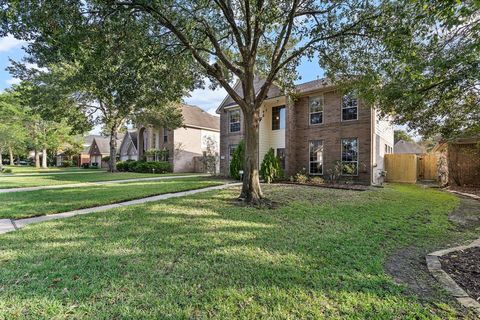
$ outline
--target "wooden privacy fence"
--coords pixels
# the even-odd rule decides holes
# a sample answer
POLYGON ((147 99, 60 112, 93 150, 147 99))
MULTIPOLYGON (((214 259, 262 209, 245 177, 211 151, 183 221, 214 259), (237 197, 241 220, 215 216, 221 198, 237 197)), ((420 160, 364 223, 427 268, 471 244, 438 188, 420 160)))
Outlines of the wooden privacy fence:
POLYGON ((419 180, 437 180, 438 176, 438 167, 437 169, 438 156, 431 154, 426 154, 418 156, 415 154, 386 154, 384 160, 385 171, 387 172, 385 181, 390 182, 415 183, 419 180))

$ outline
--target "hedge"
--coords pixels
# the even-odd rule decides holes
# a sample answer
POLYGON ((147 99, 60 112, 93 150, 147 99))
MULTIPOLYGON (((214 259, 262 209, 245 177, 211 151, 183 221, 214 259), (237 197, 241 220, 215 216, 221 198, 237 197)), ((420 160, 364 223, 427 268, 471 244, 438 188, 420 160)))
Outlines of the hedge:
POLYGON ((117 162, 117 170, 122 171, 145 173, 157 173, 159 174, 164 173, 173 172, 173 167, 170 162, 162 161, 155 162, 151 161, 150 162, 144 161, 138 161, 129 160, 125 161, 117 162))

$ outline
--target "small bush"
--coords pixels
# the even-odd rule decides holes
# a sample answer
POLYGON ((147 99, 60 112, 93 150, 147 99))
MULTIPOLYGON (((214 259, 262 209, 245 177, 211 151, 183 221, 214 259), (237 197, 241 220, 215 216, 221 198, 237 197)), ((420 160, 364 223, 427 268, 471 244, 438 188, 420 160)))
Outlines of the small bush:
POLYGON ((122 171, 121 172, 125 171, 125 167, 129 168, 128 167, 128 165, 125 165, 126 163, 122 161, 118 161, 120 162, 117 162, 116 166, 118 171, 122 171))
POLYGON ((240 176, 239 171, 244 170, 245 154, 244 140, 241 140, 234 152, 232 156, 232 158, 230 162, 230 176, 235 179, 239 180, 240 176))
POLYGON ((308 179, 308 174, 307 174, 305 169, 302 169, 302 170, 296 173, 293 177, 293 181, 297 183, 303 184, 307 183, 309 178, 308 179))
POLYGON ((326 182, 325 181, 323 178, 316 176, 317 177, 312 177, 310 180, 310 182, 314 185, 322 185, 326 182))
POLYGON ((98 169, 98 163, 94 162, 96 163, 92 163, 91 166, 92 169, 98 169))
POLYGON ((73 161, 71 160, 63 160, 62 165, 62 167, 72 167, 73 165, 73 161))
POLYGON ((260 172, 261 177, 268 183, 272 182, 283 177, 283 171, 279 159, 275 156, 273 148, 270 148, 263 160, 261 165, 260 172))
POLYGON ((102 156, 102 161, 105 162, 109 162, 110 160, 110 156, 104 156, 103 158, 102 156))
POLYGON ((80 166, 84 169, 89 169, 90 168, 90 164, 88 163, 84 163, 80 166))

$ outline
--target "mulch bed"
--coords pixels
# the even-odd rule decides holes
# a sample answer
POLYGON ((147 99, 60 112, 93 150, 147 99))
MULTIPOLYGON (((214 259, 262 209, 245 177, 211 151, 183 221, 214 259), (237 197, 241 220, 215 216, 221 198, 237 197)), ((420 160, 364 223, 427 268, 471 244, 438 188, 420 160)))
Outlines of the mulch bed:
POLYGON ((449 189, 452 190, 464 193, 472 194, 478 196, 480 196, 480 187, 474 187, 462 186, 464 187, 458 186, 450 186, 449 189))
POLYGON ((308 186, 315 187, 328 188, 337 189, 348 190, 361 191, 365 191, 370 189, 370 187, 365 185, 349 184, 321 184, 303 183, 299 183, 288 181, 279 181, 278 184, 286 184, 293 185, 308 186))
POLYGON ((450 275, 456 283, 466 291, 470 296, 472 298, 480 302, 480 247, 473 247, 462 251, 456 251, 440 257, 440 260, 442 265, 442 269, 450 275))

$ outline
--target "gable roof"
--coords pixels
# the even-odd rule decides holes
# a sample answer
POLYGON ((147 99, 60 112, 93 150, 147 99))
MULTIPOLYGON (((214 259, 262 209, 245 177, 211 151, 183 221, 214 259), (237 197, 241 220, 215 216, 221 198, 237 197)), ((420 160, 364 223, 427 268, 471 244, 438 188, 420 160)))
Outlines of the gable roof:
POLYGON ((119 152, 122 153, 122 148, 127 147, 131 144, 127 145, 124 145, 128 142, 131 142, 136 150, 138 150, 138 138, 137 140, 138 135, 136 130, 134 131, 127 131, 121 142, 119 149, 119 152))
MULTIPOLYGON (((109 136, 105 137, 101 136, 99 137, 95 137, 89 149, 89 153, 91 153, 92 149, 91 148, 95 145, 96 145, 98 149, 100 154, 109 154, 110 152, 110 138, 109 136)), ((119 152, 123 138, 124 138, 124 134, 118 134, 117 137, 117 153, 119 152)))
POLYGON ((184 126, 189 127, 196 127, 210 129, 216 131, 220 131, 220 121, 219 117, 210 114, 199 107, 190 105, 182 104, 181 106, 184 126))
MULTIPOLYGON (((318 90, 333 86, 334 86, 333 82, 325 78, 315 80, 299 84, 295 86, 295 91, 300 94, 318 90)), ((280 87, 274 84, 273 83, 267 94, 266 100, 284 95, 280 87)), ((227 95, 218 108, 217 107, 216 113, 220 113, 220 110, 225 107, 237 105, 237 104, 230 95, 227 95)), ((254 82, 255 93, 258 93, 260 89, 265 82, 266 81, 258 77, 255 77, 254 82)), ((238 94, 243 98, 243 92, 240 81, 238 80, 233 89, 238 94)))
POLYGON ((403 140, 399 140, 394 146, 394 153, 399 154, 406 153, 421 154, 426 153, 426 151, 425 147, 418 144, 414 142, 408 142, 403 140))

